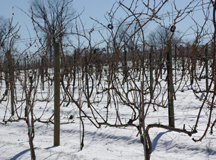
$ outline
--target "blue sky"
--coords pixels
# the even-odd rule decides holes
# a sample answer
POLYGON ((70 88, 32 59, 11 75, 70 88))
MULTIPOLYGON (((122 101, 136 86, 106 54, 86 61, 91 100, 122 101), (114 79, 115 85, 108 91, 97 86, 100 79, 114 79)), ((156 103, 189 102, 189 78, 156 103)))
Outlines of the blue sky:
MULTIPOLYGON (((100 21, 104 21, 104 14, 106 14, 106 11, 109 11, 113 4, 117 0, 74 0, 73 3, 73 7, 77 12, 78 13, 82 13, 80 12, 84 11, 82 15, 81 14, 81 18, 86 28, 87 29, 91 29, 94 23, 89 17, 93 17, 100 21)), ((28 17, 20 10, 16 7, 22 8, 21 9, 26 12, 29 13, 28 11, 30 7, 30 0, 0 0, 1 3, 0 8, 0 16, 4 16, 6 18, 12 18, 13 16, 14 24, 18 21, 21 26, 21 31, 25 31, 22 33, 25 34, 28 39, 29 35, 25 33, 27 28, 30 29, 32 28, 31 19, 28 17), (11 14, 15 13, 14 14, 14 15, 11 14)))
MULTIPOLYGON (((21 28, 19 33, 23 42, 28 41, 30 37, 33 38, 35 37, 31 21, 31 19, 24 13, 16 7, 20 8, 24 11, 28 13, 30 2, 29 0, 0 0, 1 3, 0 8, 0 16, 4 16, 6 18, 13 18, 15 25, 18 21, 21 28)), ((95 22, 90 19, 91 16, 104 24, 108 24, 104 16, 112 7, 116 0, 74 0, 73 4, 73 8, 79 13, 80 13, 84 10, 83 14, 81 16, 82 21, 86 29, 90 29, 94 26, 95 22)), ((180 31, 178 35, 182 35, 186 31, 187 36, 184 38, 191 41, 194 37, 194 31, 196 28, 195 24, 192 19, 194 19, 201 26, 204 22, 204 17, 201 9, 202 9, 201 3, 199 3, 196 11, 192 13, 186 18, 176 26, 178 31, 180 31)), ((167 12, 172 13, 171 5, 173 4, 169 1, 164 7, 158 15, 166 15, 161 22, 167 26, 172 25, 173 19, 167 16, 167 12)), ((176 0, 177 8, 182 10, 189 2, 189 0, 176 0)), ((126 16, 125 12, 120 8, 116 15, 116 19, 124 18, 126 16)), ((149 32, 155 29, 157 25, 156 23, 150 23, 146 28, 149 32)), ((97 31, 94 31, 94 34, 92 34, 93 41, 99 41, 100 37, 97 31)), ((140 3, 139 8, 140 10, 146 8, 140 3)), ((128 0, 123 3, 127 5, 132 1, 128 0)), ((209 28, 211 28, 211 22, 209 19, 209 28)), ((100 25, 96 25, 96 29, 101 27, 100 25)), ((203 3, 209 2, 209 0, 204 0, 203 3)), ((205 4, 204 9, 208 6, 205 4)), ((210 15, 210 19, 213 17, 210 15)), ((114 22, 115 23, 118 21, 114 22)))

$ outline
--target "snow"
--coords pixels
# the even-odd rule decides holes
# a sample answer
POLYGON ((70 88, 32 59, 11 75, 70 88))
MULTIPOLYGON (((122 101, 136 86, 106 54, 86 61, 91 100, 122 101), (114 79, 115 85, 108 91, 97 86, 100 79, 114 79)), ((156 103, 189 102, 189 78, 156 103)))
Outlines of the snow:
MULTIPOLYGON (((80 151, 80 122, 78 110, 74 104, 70 104, 66 107, 64 103, 61 109, 61 120, 66 122, 68 121, 72 123, 61 125, 61 133, 60 146, 53 146, 53 124, 48 124, 36 122, 35 125, 35 133, 34 144, 36 155, 36 159, 41 160, 52 160, 56 159, 65 160, 132 160, 144 159, 143 145, 140 141, 137 128, 132 126, 116 128, 104 125, 97 129, 87 118, 84 118, 85 130, 84 148, 80 151), (70 114, 74 116, 73 120, 68 120, 70 114)), ((186 160, 216 160, 216 129, 214 126, 214 133, 210 134, 208 129, 206 137, 200 142, 194 142, 191 138, 199 139, 204 132, 207 125, 209 110, 205 104, 204 109, 201 114, 199 124, 197 129, 198 133, 194 134, 190 137, 183 133, 179 133, 159 128, 151 128, 149 134, 153 145, 152 149, 151 160, 186 160)), ((9 122, 5 125, 0 125, 0 159, 5 160, 30 160, 30 151, 27 133, 28 129, 25 121, 21 120, 18 122, 9 122)), ((175 121, 176 128, 182 128, 185 123, 185 130, 191 130, 196 121, 197 114, 202 103, 199 99, 195 97, 191 90, 184 86, 184 92, 178 91, 176 94, 176 100, 174 101, 175 121)), ((164 125, 168 125, 168 109, 164 108, 156 107, 157 111, 153 111, 151 106, 145 121, 146 125, 154 123, 160 123, 164 125)), ((45 112, 41 120, 45 120, 53 114, 53 98, 50 103, 44 102, 37 102, 34 109, 35 115, 39 116, 44 110, 45 112)), ((120 111, 122 118, 122 122, 128 121, 131 116, 131 110, 124 105, 120 104, 120 111)), ((5 105, 11 106, 4 102, 0 106, 0 120, 2 121, 5 111, 5 105)), ((115 112, 114 107, 110 110, 110 120, 115 122, 115 112)), ((95 108, 103 114, 105 110, 103 103, 95 108)), ((37 91, 38 97, 42 96, 46 97, 47 91, 37 91)), ((89 116, 91 115, 89 110, 85 105, 83 109, 84 109, 89 116)), ((204 88, 205 81, 203 80, 200 86, 204 88)), ((17 91, 19 97, 21 97, 22 91, 17 91)), ((215 111, 211 119, 216 119, 215 111)), ((161 98, 160 96, 157 103, 161 103, 161 98)), ((107 101, 106 97, 103 101, 107 101)), ((5 116, 9 117, 9 113, 5 116)))

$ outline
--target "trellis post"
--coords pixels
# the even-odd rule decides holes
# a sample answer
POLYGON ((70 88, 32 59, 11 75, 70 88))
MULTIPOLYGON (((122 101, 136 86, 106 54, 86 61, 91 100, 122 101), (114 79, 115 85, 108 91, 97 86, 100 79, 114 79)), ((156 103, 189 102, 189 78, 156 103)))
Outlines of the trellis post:
POLYGON ((60 56, 59 47, 59 43, 54 43, 54 144, 55 146, 59 146, 60 144, 60 56))

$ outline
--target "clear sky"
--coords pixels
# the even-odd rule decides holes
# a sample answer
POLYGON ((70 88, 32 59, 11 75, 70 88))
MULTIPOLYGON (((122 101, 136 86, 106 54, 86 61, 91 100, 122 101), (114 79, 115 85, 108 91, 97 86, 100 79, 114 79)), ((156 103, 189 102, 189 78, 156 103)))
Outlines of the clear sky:
MULTIPOLYGON (((112 6, 116 1, 117 0, 74 0, 73 3, 73 9, 77 11, 77 13, 82 13, 80 12, 84 11, 81 16, 81 18, 86 28, 87 29, 91 29, 91 28, 95 22, 94 22, 89 18, 92 17, 100 21, 104 21, 105 20, 104 15, 105 15, 107 11, 109 11, 112 6)), ((30 0, 0 0, 1 3, 0 8, 0 16, 4 16, 6 18, 12 18, 12 16, 14 20, 14 24, 18 21, 21 26, 21 31, 27 32, 26 31, 26 29, 28 27, 29 29, 32 28, 31 23, 31 19, 25 15, 22 11, 17 8, 16 7, 16 6, 20 8, 24 11, 28 13, 29 13, 30 4, 30 0), (27 25, 27 27, 25 26, 25 24, 27 25), (14 15, 11 14, 15 13, 14 14, 14 15)))
MULTIPOLYGON (((32 27, 31 19, 24 13, 16 7, 20 8, 24 11, 28 13, 29 8, 30 4, 30 0, 0 0, 1 3, 0 8, 0 16, 4 16, 6 18, 13 18, 15 25, 18 21, 21 28, 19 33, 23 42, 28 41, 30 37, 33 38, 35 37, 32 27)), ((81 17, 83 23, 86 29, 91 29, 96 23, 89 18, 92 17, 106 25, 109 23, 103 16, 108 12, 109 12, 116 0, 74 0, 73 4, 73 8, 79 13, 84 11, 81 17)), ((204 19, 201 3, 198 3, 201 0, 196 0, 198 4, 196 10, 176 26, 179 32, 180 36, 185 32, 189 35, 184 38, 191 40, 195 37, 193 33, 196 28, 194 21, 191 19, 193 19, 200 25, 204 24, 204 19)), ((172 9, 171 8, 172 4, 170 0, 164 7, 159 14, 163 19, 161 22, 167 26, 171 26, 173 22, 172 15, 168 16, 168 12, 171 13, 172 9)), ((182 10, 189 2, 189 0, 176 0, 177 8, 182 10)), ((116 15, 115 19, 125 18, 126 14, 121 7, 116 15)), ((147 26, 147 30, 154 30, 158 24, 152 23, 147 26)), ((99 38, 98 32, 94 31, 96 35, 92 34, 92 38, 97 42, 99 38)), ((137 5, 140 10, 145 9, 144 5, 141 3, 137 5)), ((125 0, 124 4, 128 6, 132 0, 125 0)), ((101 27, 100 25, 96 25, 95 30, 101 27)), ((211 22, 209 19, 209 28, 211 28, 211 22)), ((209 0, 203 0, 204 3, 209 2, 209 0)), ((206 9, 208 5, 204 5, 204 9, 206 9)), ((210 19, 213 17, 210 15, 210 19)), ((113 22, 117 24, 117 21, 113 22)), ((196 4, 195 2, 193 6, 196 4)))

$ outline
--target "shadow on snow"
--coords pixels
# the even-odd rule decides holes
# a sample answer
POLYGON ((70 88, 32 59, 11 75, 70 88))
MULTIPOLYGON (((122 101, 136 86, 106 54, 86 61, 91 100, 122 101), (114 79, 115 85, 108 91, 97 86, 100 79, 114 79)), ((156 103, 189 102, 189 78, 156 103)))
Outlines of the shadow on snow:
POLYGON ((152 153, 154 151, 158 142, 158 141, 162 136, 163 135, 169 132, 172 132, 168 130, 169 131, 162 132, 157 135, 154 139, 152 143, 152 153))
MULTIPOLYGON (((19 153, 12 158, 11 159, 11 160, 15 160, 24 154, 31 151, 29 150, 31 149, 27 149, 19 153)), ((35 147, 35 149, 36 149, 36 148, 35 147)))

